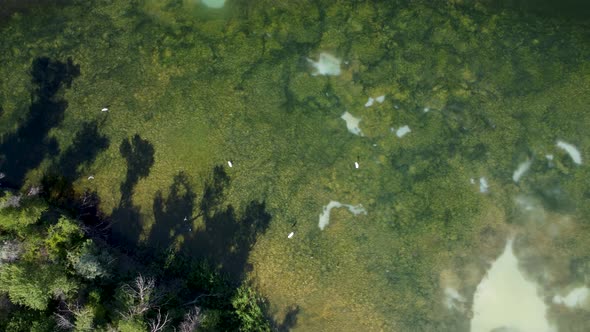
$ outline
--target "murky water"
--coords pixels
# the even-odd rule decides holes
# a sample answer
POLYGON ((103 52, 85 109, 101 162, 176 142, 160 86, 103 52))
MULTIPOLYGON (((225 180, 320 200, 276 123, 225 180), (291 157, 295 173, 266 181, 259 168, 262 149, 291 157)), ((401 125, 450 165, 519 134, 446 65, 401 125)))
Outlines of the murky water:
POLYGON ((590 22, 567 10, 551 16, 544 3, 533 11, 522 2, 454 1, 423 2, 239 1, 145 1, 80 2, 17 14, 0 26, 0 134, 0 172, 7 174, 4 183, 34 185, 47 173, 64 175, 78 192, 88 189, 99 193, 103 211, 115 220, 113 237, 125 245, 184 251, 212 259, 221 270, 244 276, 268 299, 270 314, 278 322, 288 316, 295 331, 486 331, 504 326, 527 331, 582 331, 587 324, 590 307, 584 296, 590 278, 589 203, 590 103, 590 22), (40 88, 31 78, 38 63, 45 63, 64 73, 40 88), (514 253, 507 237, 515 235, 514 253))
POLYGON ((476 332, 492 331, 500 329, 528 332, 555 331, 546 318, 547 306, 539 295, 535 284, 525 279, 518 267, 518 261, 513 251, 513 239, 509 239, 503 253, 492 265, 485 278, 476 288, 473 306, 474 316, 471 322, 471 331, 476 332))

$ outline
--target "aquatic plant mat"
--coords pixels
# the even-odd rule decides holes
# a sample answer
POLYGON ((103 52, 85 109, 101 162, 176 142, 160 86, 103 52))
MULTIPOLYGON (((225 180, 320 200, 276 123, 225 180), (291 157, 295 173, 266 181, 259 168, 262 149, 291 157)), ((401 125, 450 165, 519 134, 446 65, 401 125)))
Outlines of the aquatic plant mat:
POLYGON ((485 2, 441 1, 226 1, 222 8, 208 8, 196 1, 80 1, 57 7, 47 6, 15 14, 0 26, 0 171, 6 175, 1 184, 26 188, 43 183, 56 202, 69 182, 74 192, 97 191, 102 210, 112 221, 112 239, 124 246, 209 258, 222 271, 247 278, 267 300, 268 315, 297 331, 469 331, 475 289, 511 237, 522 270, 548 304, 547 317, 561 331, 578 331, 590 325, 588 302, 572 308, 550 300, 590 281, 590 169, 587 161, 590 155, 590 29, 587 22, 485 6, 485 2), (582 158, 580 164, 557 145, 558 140, 572 145, 582 158), (332 200, 342 205, 329 210, 329 223, 319 229, 320 215, 332 200), (341 116, 347 112, 357 120, 358 132, 352 133, 341 116), (513 176, 520 164, 530 161, 530 168, 513 176), (40 71, 56 77, 35 77, 40 71))

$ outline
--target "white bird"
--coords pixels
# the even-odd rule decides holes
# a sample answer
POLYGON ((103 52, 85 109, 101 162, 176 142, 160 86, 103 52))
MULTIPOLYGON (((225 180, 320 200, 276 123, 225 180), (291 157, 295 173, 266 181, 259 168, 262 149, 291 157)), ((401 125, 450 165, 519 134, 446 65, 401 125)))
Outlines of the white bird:
POLYGON ((94 175, 93 177, 92 175, 88 177, 88 180, 93 180, 94 179, 94 175))
POLYGON ((288 234, 288 238, 290 239, 294 236, 294 232, 292 232, 288 234))
POLYGON ((228 165, 230 168, 233 167, 233 163, 231 161, 227 161, 228 165))
POLYGON ((359 163, 357 162, 354 163, 356 169, 360 168, 359 167, 359 163))
POLYGON ((110 110, 106 107, 105 107, 100 110, 103 112, 107 112, 110 110))

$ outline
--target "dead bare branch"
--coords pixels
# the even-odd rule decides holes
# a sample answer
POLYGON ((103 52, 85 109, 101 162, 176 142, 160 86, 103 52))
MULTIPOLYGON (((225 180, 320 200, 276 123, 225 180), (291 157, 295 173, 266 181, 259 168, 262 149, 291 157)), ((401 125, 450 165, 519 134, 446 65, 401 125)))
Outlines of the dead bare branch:
POLYGON ((184 319, 179 326, 179 331, 182 332, 194 332, 198 328, 200 324, 202 319, 200 315, 201 310, 199 307, 195 306, 189 312, 185 314, 184 319))
POLYGON ((162 317, 160 309, 158 309, 156 318, 151 320, 150 320, 148 324, 150 328, 150 332, 157 332, 162 331, 169 322, 168 316, 167 312, 164 317, 162 317))
POLYGON ((59 304, 58 311, 61 313, 55 313, 56 324, 60 329, 69 330, 74 328, 75 324, 73 323, 74 319, 82 315, 83 307, 77 302, 69 304, 62 300, 59 304))
POLYGON ((74 328, 76 326, 70 321, 70 317, 66 315, 55 313, 54 315, 56 322, 57 327, 64 330, 70 330, 74 328))
POLYGON ((127 284, 123 285, 122 290, 126 294, 133 304, 129 306, 128 311, 124 316, 129 317, 141 315, 156 305, 157 297, 155 293, 155 278, 147 278, 139 274, 132 285, 127 284))

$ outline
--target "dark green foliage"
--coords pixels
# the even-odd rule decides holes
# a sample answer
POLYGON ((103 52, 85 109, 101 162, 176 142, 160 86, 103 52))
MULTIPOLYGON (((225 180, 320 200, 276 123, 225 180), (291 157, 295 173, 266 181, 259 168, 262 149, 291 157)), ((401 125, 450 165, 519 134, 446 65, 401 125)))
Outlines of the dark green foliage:
POLYGON ((0 322, 0 326, 4 331, 19 332, 42 332, 53 331, 55 328, 55 322, 52 317, 47 315, 43 312, 39 311, 25 310, 19 310, 11 313, 11 316, 4 322, 0 322))
POLYGON ((73 247, 77 243, 82 239, 83 233, 76 222, 66 217, 62 216, 55 225, 51 225, 48 230, 48 234, 45 242, 50 256, 54 258, 64 258, 66 255, 73 247))
POLYGON ((7 292, 12 302, 36 310, 46 310, 50 299, 59 296, 67 296, 75 292, 77 286, 75 282, 69 279, 65 270, 62 266, 55 264, 34 264, 25 262, 21 262, 8 265, 4 265, 0 270, 0 291, 7 292))
POLYGON ((0 230, 9 231, 14 231, 22 234, 27 227, 38 222, 42 215, 48 208, 46 203, 42 200, 35 197, 24 197, 10 193, 6 193, 0 200, 0 230))
MULTIPOLYGON (((137 275, 131 280, 123 279, 124 274, 112 270, 115 259, 128 259, 110 248, 96 244, 94 240, 87 238, 77 222, 62 214, 54 224, 42 225, 27 230, 27 238, 17 244, 26 250, 25 255, 15 255, 0 266, 0 292, 6 293, 11 303, 18 305, 9 308, 10 316, 6 319, 0 319, 0 326, 9 331, 49 331, 57 324, 70 327, 77 331, 90 331, 115 326, 121 331, 144 331, 157 318, 158 312, 169 317, 169 329, 180 324, 192 306, 201 309, 191 312, 194 322, 201 323, 205 331, 231 330, 248 331, 269 331, 269 325, 260 306, 261 299, 252 289, 245 286, 237 288, 203 261, 196 261, 184 255, 171 253, 168 257, 151 261, 154 269, 161 270, 156 278, 137 275), (170 260, 166 268, 162 269, 164 260, 170 260), (59 302, 57 306, 51 304, 59 302)), ((10 215, 26 220, 39 218, 39 211, 24 203, 20 206, 8 207, 10 215)), ((34 199, 36 206, 41 206, 45 212, 49 208, 41 199, 34 199)), ((14 223, 15 233, 21 227, 28 228, 28 223, 14 223)), ((138 267, 144 270, 152 267, 138 267)))
POLYGON ((260 305, 261 299, 250 287, 242 286, 237 289, 237 291, 232 301, 232 305, 235 310, 235 314, 238 318, 240 323, 239 331, 270 331, 270 327, 268 322, 265 318, 260 305))

